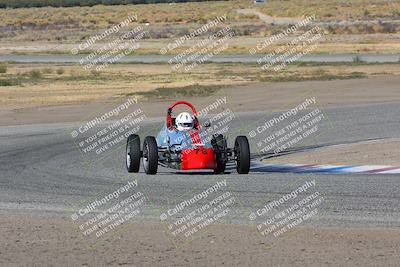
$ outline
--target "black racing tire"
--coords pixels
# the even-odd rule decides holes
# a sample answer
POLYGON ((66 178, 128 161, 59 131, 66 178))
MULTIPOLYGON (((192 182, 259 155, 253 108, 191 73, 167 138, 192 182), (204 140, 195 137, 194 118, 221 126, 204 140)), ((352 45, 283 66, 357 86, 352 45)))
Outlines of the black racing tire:
POLYGON ((238 173, 241 174, 248 174, 250 169, 250 149, 248 140, 246 136, 237 136, 235 142, 234 150, 236 161, 236 168, 238 173))
MULTIPOLYGON (((225 172, 226 166, 226 160, 224 160, 223 155, 223 153, 219 152, 215 152, 216 167, 214 169, 214 173, 216 174, 220 174, 225 172)), ((217 149, 226 151, 227 146, 226 144, 226 140, 223 136, 222 134, 217 134, 212 140, 212 144, 214 148, 214 152, 217 149)))
POLYGON ((130 173, 135 172, 135 173, 139 172, 140 164, 141 153, 140 146, 140 140, 139 136, 135 134, 132 134, 128 136, 126 148, 126 167, 128 172, 130 173))
POLYGON ((147 136, 144 141, 143 146, 143 166, 146 173, 147 174, 155 174, 157 173, 158 165, 158 148, 155 137, 151 136, 147 136))

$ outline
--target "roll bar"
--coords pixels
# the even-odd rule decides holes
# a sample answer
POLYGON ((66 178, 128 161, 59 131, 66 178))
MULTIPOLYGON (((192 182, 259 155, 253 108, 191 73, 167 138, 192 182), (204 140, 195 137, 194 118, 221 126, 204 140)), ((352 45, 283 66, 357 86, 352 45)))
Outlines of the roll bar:
POLYGON ((179 105, 185 105, 189 107, 192 111, 194 118, 194 123, 195 123, 194 127, 197 129, 199 129, 199 124, 197 118, 197 111, 194 106, 190 103, 186 101, 182 101, 182 100, 174 103, 167 109, 166 124, 168 128, 171 128, 173 123, 172 120, 172 109, 179 105))

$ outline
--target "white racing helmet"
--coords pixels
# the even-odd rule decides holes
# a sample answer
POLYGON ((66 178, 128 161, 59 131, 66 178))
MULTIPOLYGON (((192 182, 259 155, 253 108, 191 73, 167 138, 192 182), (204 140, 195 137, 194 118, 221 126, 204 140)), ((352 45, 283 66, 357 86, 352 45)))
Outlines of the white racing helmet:
POLYGON ((182 112, 177 116, 175 120, 175 124, 177 125, 177 130, 180 131, 187 131, 193 129, 194 124, 193 119, 193 118, 190 114, 186 112, 182 112))

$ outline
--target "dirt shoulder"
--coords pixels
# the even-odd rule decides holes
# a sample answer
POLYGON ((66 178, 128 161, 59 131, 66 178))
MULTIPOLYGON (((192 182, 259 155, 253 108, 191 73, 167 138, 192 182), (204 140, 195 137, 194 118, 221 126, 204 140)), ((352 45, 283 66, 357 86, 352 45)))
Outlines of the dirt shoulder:
POLYGON ((348 144, 334 145, 313 150, 286 155, 274 158, 270 158, 264 162, 269 164, 280 163, 312 164, 352 165, 385 165, 400 166, 400 139, 395 138, 391 139, 375 140, 348 144))
POLYGON ((0 250, 1 255, 0 260, 0 265, 55 265, 60 266, 91 265, 170 266, 218 266, 222 265, 249 266, 265 266, 266 261, 272 266, 320 266, 324 265, 339 266, 395 266, 399 261, 400 229, 387 229, 377 228, 373 229, 359 228, 355 229, 321 228, 302 227, 293 232, 289 232, 280 238, 272 242, 267 242, 255 233, 254 229, 248 226, 226 225, 215 225, 210 227, 210 231, 200 239, 194 241, 181 249, 177 249, 163 234, 164 226, 158 223, 151 222, 130 224, 127 231, 117 233, 111 238, 106 239, 94 247, 90 247, 86 241, 81 238, 71 222, 60 219, 38 218, 19 216, 2 217, 0 219, 0 231, 1 235, 0 250))
MULTIPOLYGON (((400 82, 400 76, 395 75, 379 76, 361 79, 320 81, 286 82, 273 83, 267 82, 241 86, 232 86, 221 89, 210 95, 202 97, 196 96, 179 97, 173 96, 167 99, 159 99, 155 98, 144 101, 140 101, 148 117, 162 117, 166 108, 173 102, 179 99, 184 99, 193 103, 198 107, 208 105, 220 97, 227 97, 227 104, 231 110, 238 112, 275 111, 287 109, 298 104, 299 102, 304 101, 304 97, 316 97, 318 105, 323 108, 337 106, 364 105, 383 103, 400 103, 400 92, 397 87, 400 82)), ((10 125, 81 121, 92 114, 96 115, 113 108, 126 100, 128 96, 121 96, 118 100, 112 97, 90 102, 84 104, 30 107, 22 108, 0 107, 0 126, 10 125)))
MULTIPOLYGON (((400 49, 400 44, 398 40, 400 33, 372 33, 370 34, 351 33, 347 34, 332 34, 322 40, 312 52, 318 54, 324 53, 333 54, 349 53, 394 54, 399 53, 400 49)), ((30 39, 26 41, 20 40, 3 40, 0 50, 0 55, 21 54, 19 55, 70 54, 72 49, 80 45, 79 41, 74 42, 56 41, 44 41, 45 39, 37 40, 34 42, 30 39)), ((221 54, 247 54, 250 50, 266 39, 262 36, 239 36, 231 38, 229 47, 222 51, 221 54)), ((141 40, 139 49, 135 50, 135 54, 146 55, 154 55, 160 54, 160 50, 168 45, 168 43, 175 42, 175 38, 141 40)), ((274 52, 285 44, 293 40, 292 36, 288 38, 283 38, 279 43, 270 45, 262 51, 264 54, 274 52)), ((185 42, 186 43, 168 54, 177 54, 181 53, 195 45, 200 41, 196 39, 185 42)), ((264 15, 263 18, 273 22, 279 21, 288 22, 297 20, 292 18, 277 18, 264 15)), ((92 49, 85 52, 92 52, 109 43, 100 43, 92 44, 92 49)), ((28 38, 33 33, 29 32, 28 38)), ((49 34, 42 32, 43 35, 49 34)))

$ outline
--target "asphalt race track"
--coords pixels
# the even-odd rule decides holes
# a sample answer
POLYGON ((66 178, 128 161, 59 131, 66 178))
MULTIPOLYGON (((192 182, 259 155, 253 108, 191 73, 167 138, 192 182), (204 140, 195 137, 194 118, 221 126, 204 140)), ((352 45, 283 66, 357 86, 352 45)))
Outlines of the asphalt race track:
MULTIPOLYGON (((325 199, 324 212, 318 214, 310 223, 317 225, 332 226, 400 226, 400 175, 354 174, 315 174, 251 172, 247 175, 239 175, 233 170, 218 176, 205 172, 196 172, 184 174, 160 167, 158 175, 148 176, 142 171, 138 174, 127 174, 125 167, 125 142, 102 158, 94 157, 83 159, 73 142, 70 133, 80 122, 36 125, 9 126, 0 128, 0 214, 31 214, 39 216, 49 216, 68 217, 75 206, 89 198, 93 198, 101 192, 110 192, 125 184, 127 180, 137 179, 153 205, 146 209, 140 218, 159 220, 160 210, 167 208, 168 201, 178 198, 194 188, 203 188, 225 178, 230 189, 240 198, 241 206, 235 206, 232 218, 225 218, 233 223, 245 224, 249 223, 248 214, 258 203, 288 191, 286 186, 294 181, 315 180, 319 190, 325 199)), ((400 106, 396 104, 375 104, 366 106, 335 107, 323 110, 329 119, 322 122, 321 133, 310 142, 293 147, 290 152, 333 144, 341 144, 374 139, 400 137, 400 106)), ((249 133, 248 122, 262 120, 266 115, 262 113, 241 113, 233 123, 233 128, 241 129, 230 133, 230 143, 236 135, 249 133)), ((145 124, 140 131, 142 141, 147 131, 155 135, 162 123, 153 121, 145 124)), ((254 154, 254 160, 268 155, 254 154)))

